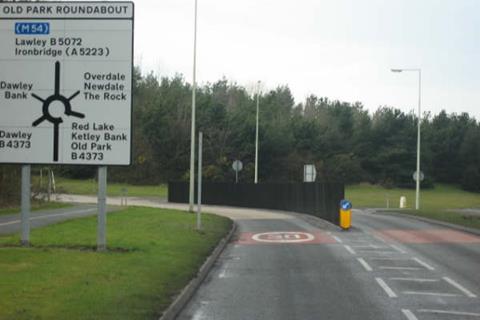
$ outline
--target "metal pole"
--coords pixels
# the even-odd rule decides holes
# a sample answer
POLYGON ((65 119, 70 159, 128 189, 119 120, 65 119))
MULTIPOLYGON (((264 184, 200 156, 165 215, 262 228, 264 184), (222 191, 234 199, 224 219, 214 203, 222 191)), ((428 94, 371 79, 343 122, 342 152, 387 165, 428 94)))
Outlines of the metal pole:
POLYGON ((52 182, 51 169, 49 168, 47 172, 48 172, 48 182, 47 199, 49 203, 51 200, 52 186, 52 182))
POLYGON ((197 0, 195 0, 194 19, 194 42, 193 65, 193 72, 192 95, 192 103, 191 126, 191 139, 190 162, 190 178, 189 201, 189 211, 193 213, 194 199, 194 163, 195 159, 194 155, 195 151, 195 122, 196 114, 195 116, 196 102, 196 54, 197 32, 197 0))
POLYGON ((29 246, 30 242, 29 235, 30 237, 30 223, 29 219, 31 207, 30 199, 31 195, 31 165, 22 165, 21 174, 21 246, 29 246))
POLYGON ((201 230, 202 229, 201 216, 202 183, 202 161, 203 139, 203 133, 199 131, 199 136, 198 157, 198 179, 197 184, 198 182, 197 191, 197 230, 201 230))
POLYGON ((414 69, 391 69, 392 73, 393 72, 413 71, 418 72, 418 82, 419 87, 418 94, 418 108, 417 129, 417 148, 416 171, 416 196, 415 209, 419 211, 420 205, 420 163, 421 129, 421 68, 416 68, 414 69))
POLYGON ((418 70, 419 80, 418 112, 417 127, 417 161, 416 165, 417 169, 416 170, 417 174, 416 185, 416 210, 419 210, 420 206, 420 156, 421 134, 421 69, 418 70))
POLYGON ((258 150, 259 122, 259 93, 260 81, 258 81, 257 94, 256 113, 256 129, 255 148, 255 172, 254 183, 257 184, 258 182, 258 150))
POLYGON ((236 174, 236 183, 238 183, 238 170, 235 170, 236 174))
POLYGON ((98 208, 97 229, 97 251, 106 251, 106 201, 107 191, 106 193, 107 185, 107 166, 99 166, 98 169, 98 205, 97 203, 98 208))

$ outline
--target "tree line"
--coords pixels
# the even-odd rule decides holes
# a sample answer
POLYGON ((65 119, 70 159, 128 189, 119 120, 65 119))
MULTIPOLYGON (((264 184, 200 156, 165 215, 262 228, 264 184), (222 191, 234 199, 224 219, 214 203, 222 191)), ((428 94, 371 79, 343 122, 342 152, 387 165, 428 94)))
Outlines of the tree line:
MULTIPOLYGON (((348 103, 312 95, 300 103, 296 103, 288 86, 281 86, 259 95, 260 114, 259 119, 259 178, 260 182, 302 181, 304 164, 316 164, 317 180, 342 181, 346 183, 367 182, 387 186, 414 187, 412 175, 416 167, 417 116, 412 112, 406 113, 393 107, 381 106, 373 113, 366 110, 360 102, 348 103)), ((152 74, 144 75, 135 67, 133 81, 133 164, 129 167, 112 167, 109 171, 109 180, 141 184, 155 184, 175 180, 187 180, 189 173, 191 102, 192 87, 181 75, 157 78, 152 74)), ((204 134, 203 172, 205 181, 233 181, 235 176, 231 166, 234 159, 242 160, 244 167, 239 176, 240 182, 252 182, 254 178, 256 94, 237 84, 223 79, 197 87, 197 129, 204 134)), ((465 190, 480 191, 480 127, 478 122, 466 113, 450 115, 443 111, 433 116, 427 112, 422 115, 421 166, 426 178, 421 187, 432 187, 434 182, 460 184, 465 190)), ((4 166, 0 167, 0 192, 9 195, 16 192, 6 192, 7 185, 18 189, 19 166, 4 166)), ((95 177, 96 168, 90 166, 56 166, 56 171, 69 177, 80 178, 95 177)))
MULTIPOLYGON (((367 111, 360 102, 352 103, 331 100, 327 98, 311 95, 300 103, 296 103, 288 86, 281 86, 259 95, 260 114, 259 119, 259 181, 302 181, 304 164, 315 164, 317 171, 317 179, 341 181, 348 183, 367 182, 387 186, 414 187, 412 175, 416 168, 417 116, 412 112, 406 113, 392 107, 382 106, 372 113, 367 111)), ((190 147, 191 85, 181 76, 156 78, 153 74, 142 75, 137 68, 134 73, 134 117, 133 166, 126 168, 115 168, 111 170, 113 179, 139 183, 157 183, 188 178, 190 147)), ((204 179, 214 181, 233 181, 234 175, 231 165, 235 159, 243 161, 244 167, 239 177, 241 182, 253 182, 254 175, 256 104, 256 94, 237 84, 222 79, 214 83, 208 83, 197 89, 197 129, 204 133, 204 179)), ((421 166, 426 178, 423 182, 423 187, 432 186, 434 182, 441 182, 459 184, 468 190, 480 191, 480 127, 476 120, 467 114, 448 114, 443 111, 436 115, 425 112, 421 118, 421 166)), ((65 173, 78 176, 82 171, 77 168, 68 168, 65 173)))

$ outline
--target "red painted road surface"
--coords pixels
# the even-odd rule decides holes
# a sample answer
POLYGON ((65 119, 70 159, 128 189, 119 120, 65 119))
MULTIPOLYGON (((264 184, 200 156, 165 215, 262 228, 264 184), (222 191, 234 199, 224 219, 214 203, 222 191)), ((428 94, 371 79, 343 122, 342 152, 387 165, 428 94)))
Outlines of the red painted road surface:
POLYGON ((386 240, 393 240, 402 243, 416 243, 420 244, 427 243, 462 243, 466 244, 471 243, 480 243, 480 237, 466 233, 458 231, 446 229, 406 229, 402 230, 398 229, 388 229, 384 230, 377 230, 376 234, 386 240))

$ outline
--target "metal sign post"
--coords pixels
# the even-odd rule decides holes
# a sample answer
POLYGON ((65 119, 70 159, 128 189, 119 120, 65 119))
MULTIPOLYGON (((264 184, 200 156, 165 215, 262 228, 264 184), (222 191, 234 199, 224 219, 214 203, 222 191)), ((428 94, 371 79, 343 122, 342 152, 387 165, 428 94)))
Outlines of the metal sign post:
POLYGON ((97 227, 97 251, 106 251, 106 214, 107 178, 107 166, 99 166, 98 169, 98 217, 97 222, 98 220, 97 227))
POLYGON ((235 172, 236 178, 236 183, 238 183, 238 172, 242 170, 243 168, 243 164, 240 160, 236 160, 232 163, 232 167, 235 172))
POLYGON ((21 236, 21 246, 29 246, 30 242, 30 223, 29 219, 31 207, 30 199, 31 195, 31 165, 22 165, 21 174, 21 236))
POLYGON ((199 131, 199 137, 198 158, 198 179, 197 184, 198 182, 197 191, 197 230, 201 230, 202 228, 201 215, 201 201, 202 193, 202 161, 203 139, 203 133, 199 131))

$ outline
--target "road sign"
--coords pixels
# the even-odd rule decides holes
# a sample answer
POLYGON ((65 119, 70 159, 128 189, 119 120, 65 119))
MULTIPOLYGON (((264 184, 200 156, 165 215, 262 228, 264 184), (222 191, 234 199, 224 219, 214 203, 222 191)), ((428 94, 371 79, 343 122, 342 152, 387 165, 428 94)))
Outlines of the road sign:
MULTIPOLYGON (((420 172, 420 181, 423 181, 425 177, 423 172, 421 170, 420 172)), ((417 181, 417 171, 415 171, 412 176, 414 181, 417 181)))
POLYGON ((28 163, 100 165, 128 165, 131 161, 131 124, 132 102, 131 98, 133 46, 133 15, 134 7, 132 2, 2 2, 0 6, 0 125, 0 163, 28 163))
POLYGON ((232 163, 232 167, 234 171, 238 172, 242 170, 243 168, 243 164, 240 160, 236 160, 232 163))
POLYGON ((316 173, 317 175, 316 169, 314 164, 305 164, 304 167, 304 182, 314 182, 316 178, 316 173))

